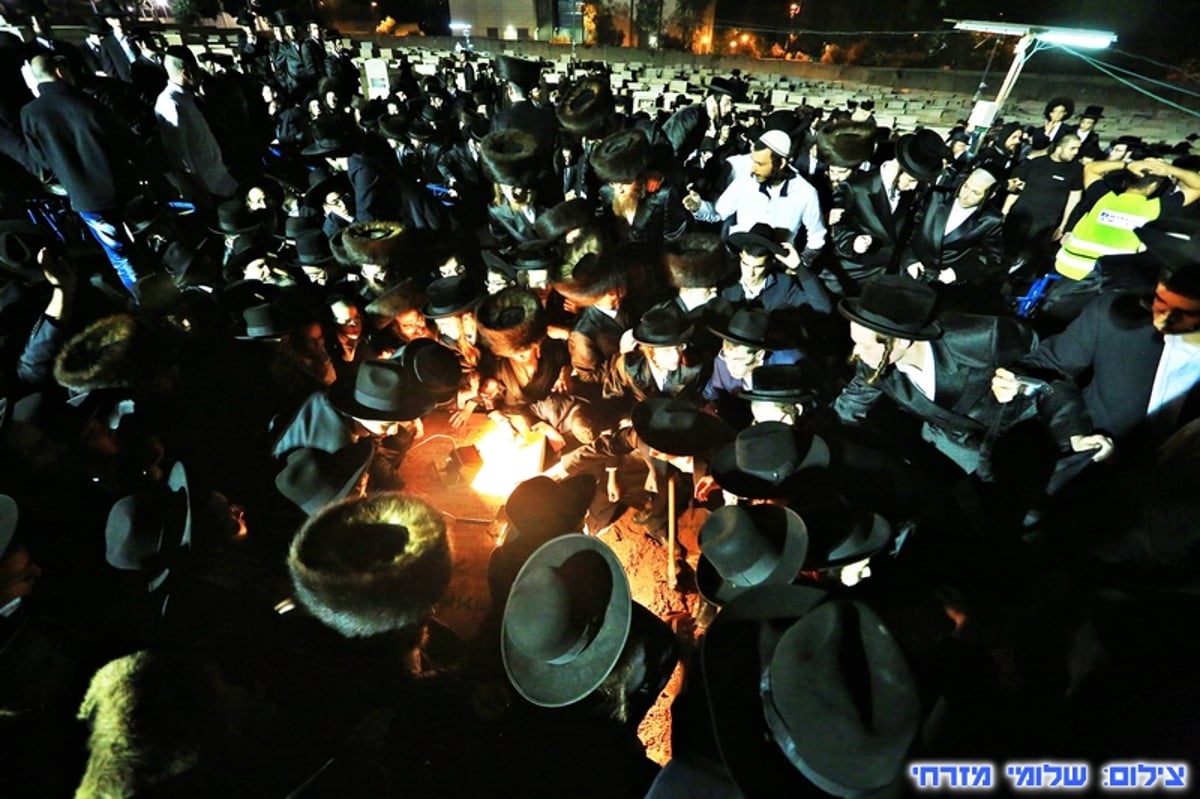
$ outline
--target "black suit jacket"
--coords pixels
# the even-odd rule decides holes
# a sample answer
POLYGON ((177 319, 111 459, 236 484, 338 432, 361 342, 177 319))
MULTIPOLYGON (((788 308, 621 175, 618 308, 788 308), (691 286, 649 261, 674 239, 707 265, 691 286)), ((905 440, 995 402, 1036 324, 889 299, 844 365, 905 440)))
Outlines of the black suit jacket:
POLYGON ((919 260, 926 270, 935 273, 952 268, 956 274, 956 283, 976 284, 987 282, 1001 275, 1004 245, 1003 238, 1003 219, 999 213, 982 205, 946 236, 945 226, 955 199, 953 194, 931 193, 929 201, 914 231, 907 253, 900 266, 919 260))
MULTIPOLYGON (((1039 401, 1039 410, 1052 421, 1061 419, 1067 434, 1087 434, 1095 430, 1112 436, 1120 449, 1126 452, 1151 449, 1168 431, 1154 430, 1146 415, 1165 339, 1153 328, 1150 313, 1142 306, 1142 296, 1131 294, 1102 295, 1090 303, 1062 333, 1045 340, 1038 349, 1019 363, 1018 370, 1044 378, 1069 378, 1063 384, 1055 384, 1056 393, 1039 401), (1072 412, 1072 402, 1080 395, 1085 413, 1072 412)), ((1173 429, 1200 416, 1200 392, 1193 388, 1183 406, 1173 429)))
POLYGON ((1004 424, 1017 422, 1018 417, 995 400, 991 392, 991 380, 997 367, 1011 365, 1030 352, 1037 340, 1032 330, 1022 319, 960 314, 944 314, 942 320, 944 335, 932 341, 935 373, 935 396, 931 401, 903 374, 893 367, 873 384, 866 382, 873 370, 861 361, 857 364, 855 376, 834 401, 834 410, 845 423, 856 424, 864 422, 873 406, 886 395, 902 410, 922 420, 924 438, 966 470, 974 471, 981 445, 1004 424))
POLYGON ((620 338, 628 327, 626 315, 620 310, 614 319, 593 306, 587 306, 579 313, 568 339, 568 343, 572 365, 576 376, 581 382, 594 383, 601 381, 604 361, 619 351, 620 338))
POLYGON ((845 210, 840 222, 831 228, 831 239, 842 267, 850 278, 857 281, 869 279, 883 273, 891 262, 901 233, 906 211, 912 200, 911 196, 901 196, 895 212, 891 208, 879 170, 875 168, 868 172, 857 172, 837 187, 835 204, 845 210), (853 240, 860 235, 870 235, 873 240, 871 247, 862 255, 853 250, 853 240))
POLYGON ((131 62, 124 50, 113 34, 110 33, 101 38, 101 59, 104 72, 110 76, 128 83, 132 82, 131 62))

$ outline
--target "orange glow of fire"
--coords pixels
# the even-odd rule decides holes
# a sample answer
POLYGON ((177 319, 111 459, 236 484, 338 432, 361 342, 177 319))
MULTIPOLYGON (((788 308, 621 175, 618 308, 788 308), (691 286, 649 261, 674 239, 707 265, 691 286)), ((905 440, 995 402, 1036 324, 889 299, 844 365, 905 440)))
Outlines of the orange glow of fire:
POLYGON ((483 462, 482 466, 471 484, 473 490, 482 495, 505 500, 517 484, 540 473, 544 467, 545 437, 539 433, 526 433, 515 437, 506 429, 497 426, 475 444, 483 462))

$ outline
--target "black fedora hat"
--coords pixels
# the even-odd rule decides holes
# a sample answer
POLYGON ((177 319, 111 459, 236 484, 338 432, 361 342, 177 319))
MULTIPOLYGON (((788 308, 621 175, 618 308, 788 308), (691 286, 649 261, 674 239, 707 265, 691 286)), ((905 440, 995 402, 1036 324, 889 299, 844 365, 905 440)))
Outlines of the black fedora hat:
POLYGON ((328 239, 322 230, 318 228, 305 231, 296 236, 295 241, 296 259, 294 263, 301 266, 321 266, 333 261, 334 257, 330 248, 328 239))
POLYGON ((1097 105, 1088 105, 1082 113, 1080 118, 1089 118, 1094 120, 1098 120, 1103 118, 1104 107, 1097 105))
POLYGON ((714 622, 702 647, 702 664, 714 730, 723 760, 747 799, 779 795, 817 795, 813 788, 838 797, 861 797, 886 788, 901 779, 905 758, 921 723, 921 707, 915 681, 903 650, 875 612, 863 603, 842 600, 822 601, 821 592, 801 586, 764 586, 747 592, 727 605, 714 622))
POLYGON ((896 159, 904 171, 921 182, 933 183, 944 167, 944 160, 950 157, 949 149, 939 135, 931 129, 924 128, 914 133, 901 136, 896 145, 896 159))
MULTIPOLYGON (((321 211, 327 196, 331 193, 337 191, 341 193, 352 193, 352 188, 347 174, 342 172, 333 175, 324 177, 314 182, 310 182, 309 187, 304 194, 300 203, 306 207, 321 211)), ((296 218, 310 218, 308 217, 288 217, 289 220, 296 218)), ((317 216, 319 225, 321 217, 317 216)))
POLYGON ((409 122, 407 114, 399 113, 401 114, 387 114, 380 117, 377 122, 379 130, 388 138, 399 141, 402 141, 408 137, 408 126, 409 122))
POLYGON ((313 213, 285 217, 283 234, 276 234, 277 238, 293 240, 306 233, 321 229, 323 224, 323 216, 313 213))
POLYGON ((662 347, 679 346, 687 343, 692 337, 694 329, 682 312, 674 303, 654 307, 645 312, 633 330, 632 336, 637 343, 653 347, 662 347))
POLYGON ((729 246, 736 251, 751 249, 763 251, 776 256, 782 255, 787 251, 776 239, 773 228, 768 224, 760 222, 754 225, 748 230, 731 234, 728 238, 729 246))
POLYGON ((807 525, 809 545, 804 567, 808 569, 822 569, 842 566, 869 558, 882 551, 891 542, 892 530, 890 523, 879 514, 854 508, 847 500, 839 496, 831 500, 804 507, 804 517, 807 525))
POLYGON ((358 366, 352 387, 348 381, 339 380, 330 390, 329 397, 334 407, 347 415, 363 419, 385 421, 409 421, 418 418, 433 409, 436 404, 430 394, 422 389, 413 374, 396 361, 373 360, 363 362, 358 366))
POLYGON ((530 703, 544 707, 564 707, 585 698, 600 685, 616 665, 629 634, 633 609, 629 584, 620 560, 607 545, 594 537, 572 534, 551 539, 531 554, 514 581, 504 610, 501 635, 501 655, 510 684, 530 703))
POLYGON ((198 274, 203 278, 211 261, 204 251, 208 239, 204 239, 193 247, 181 241, 171 242, 164 251, 161 258, 164 267, 173 280, 178 284, 182 284, 198 274))
POLYGON ((132 234, 136 236, 148 229, 161 217, 164 211, 162 204, 149 194, 141 193, 129 200, 122 210, 122 215, 132 234))
POLYGON ((739 497, 754 499, 769 499, 790 498, 799 493, 810 469, 824 470, 830 464, 830 450, 825 440, 806 429, 777 422, 765 422, 753 425, 738 433, 735 440, 715 453, 710 463, 710 472, 721 488, 739 497))
POLYGON ((553 242, 535 240, 522 242, 513 249, 511 256, 513 267, 517 270, 533 270, 537 269, 550 270, 556 269, 562 264, 562 257, 553 242))
POLYGON ((37 261, 37 254, 43 248, 56 248, 57 240, 48 228, 22 220, 2 220, 0 224, 0 274, 12 277, 25 282, 39 282, 45 278, 43 272, 37 261))
POLYGON ((313 126, 313 142, 301 151, 302 155, 312 157, 333 157, 348 156, 354 151, 356 144, 352 131, 348 130, 341 122, 318 120, 313 126))
POLYGON ((722 605, 756 585, 793 582, 804 563, 808 545, 808 537, 804 520, 795 512, 782 506, 770 505, 747 506, 733 505, 716 509, 703 523, 699 532, 700 557, 697 569, 697 586, 702 596, 718 605, 722 605))
POLYGON ((1058 96, 1050 99, 1045 105, 1043 115, 1048 120, 1051 112, 1056 106, 1062 106, 1067 110, 1064 119, 1069 119, 1074 113, 1075 105, 1073 99, 1063 96, 1058 96))
POLYGON ((463 368, 458 355, 455 351, 430 338, 418 338, 400 347, 391 358, 411 374, 422 393, 427 393, 434 402, 444 402, 454 397, 462 383, 463 368))
POLYGON ((793 364, 770 364, 757 367, 751 374, 752 388, 742 390, 740 397, 746 400, 785 403, 800 403, 809 401, 817 397, 817 392, 812 386, 815 381, 815 376, 807 365, 801 362, 793 364))
POLYGON ((488 580, 493 602, 501 602, 506 598, 513 581, 530 554, 552 538, 580 531, 583 519, 595 494, 596 480, 591 475, 581 474, 559 481, 540 475, 516 485, 506 502, 503 510, 510 521, 502 544, 493 551, 488 564, 488 580))
POLYGON ((942 325, 937 319, 937 293, 931 286, 904 275, 886 275, 863 285, 861 297, 842 299, 837 308, 845 318, 886 336, 911 340, 931 340, 940 337, 943 331, 942 325))
POLYGON ((1158 218, 1134 230, 1134 232, 1145 245, 1147 250, 1166 267, 1173 270, 1194 267, 1200 263, 1200 222, 1181 217, 1158 218))
POLYGON ((313 515, 326 505, 346 498, 357 484, 370 462, 374 444, 368 439, 363 439, 332 453, 310 448, 302 448, 289 453, 284 467, 276 477, 274 482, 280 493, 309 515, 313 515))
POLYGON ((717 417, 702 411, 693 403, 683 398, 650 398, 642 401, 633 408, 631 416, 634 429, 640 439, 651 448, 670 455, 683 456, 693 455, 722 447, 735 437, 734 430, 717 417))
POLYGON ((227 236, 236 236, 258 230, 261 226, 267 222, 268 216, 265 210, 250 211, 243 200, 234 198, 220 203, 217 208, 217 226, 209 229, 213 232, 227 236))
POLYGON ((708 326, 709 330, 722 339, 739 345, 757 349, 768 349, 769 343, 767 339, 770 317, 768 312, 760 308, 747 307, 735 311, 727 322, 708 326))
POLYGON ((245 308, 242 312, 242 317, 244 324, 243 333, 234 337, 240 340, 277 341, 291 332, 290 328, 285 319, 285 312, 276 305, 269 303, 264 303, 245 308))
POLYGON ((106 562, 117 570, 142 572, 150 576, 148 584, 151 591, 159 588, 167 578, 180 552, 191 547, 193 522, 188 475, 182 462, 176 462, 168 474, 165 484, 149 491, 127 496, 117 501, 110 509, 106 524, 106 562))
POLYGON ((441 278, 430 283, 426 290, 426 301, 420 310, 426 318, 435 319, 453 316, 474 309, 484 298, 484 288, 474 279, 463 274, 441 278))
POLYGON ((540 61, 531 60, 504 55, 499 55, 496 59, 495 73, 501 80, 512 83, 524 90, 528 90, 538 85, 541 75, 542 65, 540 61))
POLYGON ((742 95, 742 85, 728 77, 716 76, 709 81, 708 89, 710 93, 728 95, 736 99, 742 95))

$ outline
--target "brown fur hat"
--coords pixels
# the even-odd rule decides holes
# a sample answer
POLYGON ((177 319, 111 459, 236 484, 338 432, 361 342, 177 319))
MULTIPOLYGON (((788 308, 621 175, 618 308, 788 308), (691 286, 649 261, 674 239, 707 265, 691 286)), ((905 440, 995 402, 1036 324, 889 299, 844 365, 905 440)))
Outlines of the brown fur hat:
POLYGON ((141 651, 113 660, 95 672, 77 716, 90 726, 88 764, 75 796, 96 799, 105 797, 153 795, 170 785, 172 795, 183 795, 185 785, 195 788, 204 784, 204 778, 220 780, 213 772, 249 742, 251 729, 266 710, 252 701, 248 693, 224 681, 216 665, 191 654, 141 651))
POLYGON ((625 273, 610 259, 603 258, 595 254, 588 254, 583 257, 573 266, 569 280, 555 283, 554 288, 565 297, 580 305, 590 305, 614 290, 623 289, 626 284, 625 273))
POLYGON ((663 262, 669 284, 677 289, 717 287, 725 276, 730 272, 726 249, 719 235, 706 233, 687 233, 665 244, 663 254, 663 262))
POLYGON ((395 492, 383 492, 332 504, 310 518, 295 536, 289 550, 288 565, 298 602, 318 619, 346 637, 367 637, 416 626, 429 614, 448 586, 451 572, 451 553, 442 514, 424 501, 395 492))
POLYGON ((593 150, 590 157, 593 168, 598 178, 604 182, 628 183, 634 181, 647 167, 649 160, 649 141, 645 133, 637 128, 630 128, 612 134, 604 138, 593 150))
POLYGON ((587 201, 581 198, 576 198, 559 203, 540 215, 535 222, 534 227, 540 238, 547 241, 556 241, 572 230, 596 224, 596 217, 587 201))
POLYGON ((864 162, 869 160, 874 152, 877 126, 872 122, 845 121, 822 126, 817 135, 818 158, 828 165, 846 168, 856 168, 864 162))
POLYGON ((556 110, 557 117, 564 128, 577 136, 591 138, 595 138, 601 135, 608 120, 614 111, 615 106, 612 92, 607 75, 592 75, 582 79, 564 95, 556 110))
POLYGON ((54 377, 64 387, 78 391, 131 386, 139 370, 137 354, 141 344, 140 339, 141 328, 132 316, 122 314, 108 317, 95 321, 68 341, 55 358, 54 377))
POLYGON ((481 142, 481 155, 483 170, 491 181, 498 184, 527 188, 531 185, 541 170, 537 138, 529 132, 516 128, 509 128, 491 132, 481 142))
POLYGON ((518 287, 510 287, 486 298, 479 308, 477 318, 480 338, 483 344, 497 356, 506 357, 515 352, 526 349, 544 338, 547 327, 544 310, 536 294, 530 290, 518 287))
POLYGON ((359 266, 370 264, 384 266, 391 265, 394 259, 407 248, 407 239, 405 226, 401 222, 379 221, 354 223, 344 230, 341 241, 347 259, 352 265, 359 266))

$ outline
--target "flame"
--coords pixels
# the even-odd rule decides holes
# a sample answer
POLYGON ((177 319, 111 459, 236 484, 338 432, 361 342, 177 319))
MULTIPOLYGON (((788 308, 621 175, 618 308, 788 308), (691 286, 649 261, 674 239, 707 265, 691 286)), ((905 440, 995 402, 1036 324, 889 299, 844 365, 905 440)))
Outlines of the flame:
POLYGON ((540 433, 525 433, 514 438, 505 428, 495 427, 475 444, 483 464, 470 486, 479 494, 504 500, 519 483, 542 472, 545 449, 545 436, 540 433))

